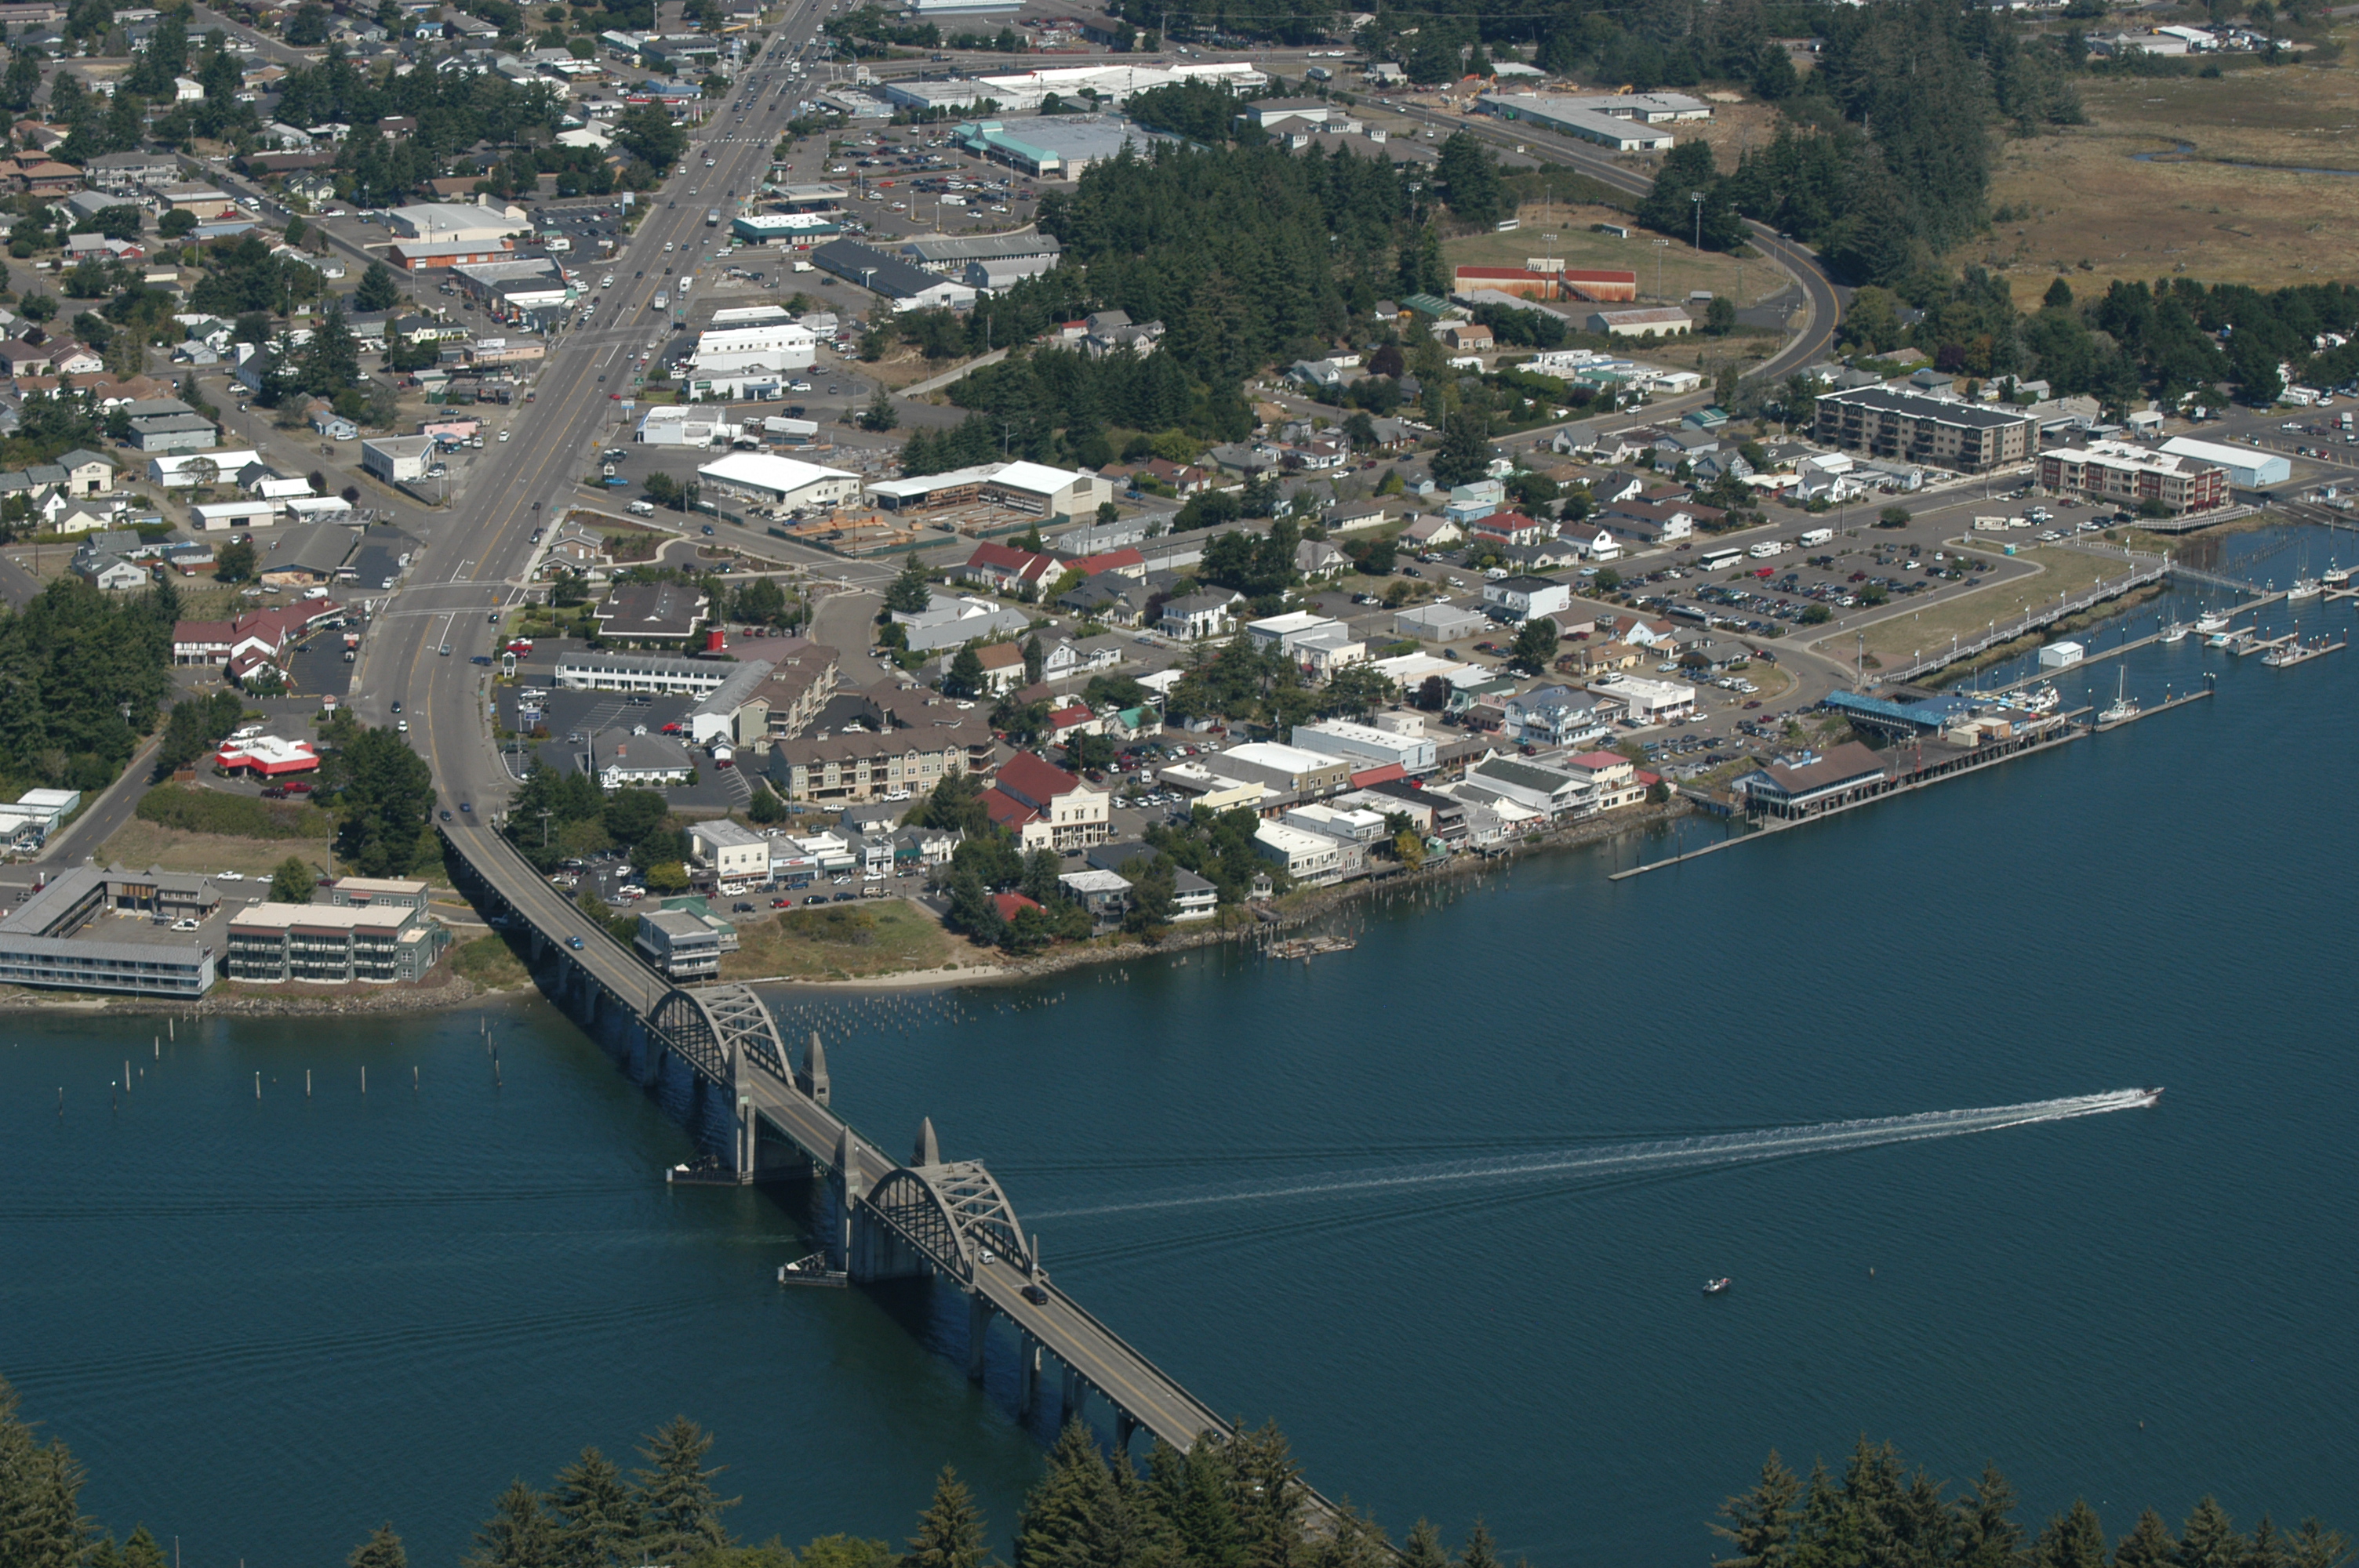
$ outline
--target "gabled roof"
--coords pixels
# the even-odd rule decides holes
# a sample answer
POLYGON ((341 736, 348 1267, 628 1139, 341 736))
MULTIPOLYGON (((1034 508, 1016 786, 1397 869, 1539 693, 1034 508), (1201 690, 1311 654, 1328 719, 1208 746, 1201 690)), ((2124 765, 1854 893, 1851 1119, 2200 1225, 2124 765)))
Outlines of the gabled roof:
POLYGON ((1082 786, 1079 778, 1030 752, 1016 752, 998 771, 995 788, 1017 800, 1038 809, 1056 798, 1082 786))

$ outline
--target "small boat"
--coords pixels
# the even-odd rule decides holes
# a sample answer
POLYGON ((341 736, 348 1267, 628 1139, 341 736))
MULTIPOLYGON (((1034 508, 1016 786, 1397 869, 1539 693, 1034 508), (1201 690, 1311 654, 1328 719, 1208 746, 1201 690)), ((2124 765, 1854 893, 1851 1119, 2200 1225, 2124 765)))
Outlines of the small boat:
POLYGON ((2161 641, 2167 643, 2177 643, 2183 641, 2190 634, 2191 628, 2188 623, 2174 622, 2161 634, 2161 641))
POLYGON ((2233 646, 2241 640, 2242 634, 2223 631, 2216 632, 2206 639, 2206 646, 2216 648, 2227 648, 2233 646))
POLYGON ((2144 1108, 2151 1108, 2157 1105, 2165 1091, 2160 1086, 2156 1087, 2144 1088, 2140 1091, 2144 1108))
POLYGON ((1715 1280, 1708 1281, 1703 1287, 1703 1293, 1709 1295, 1723 1293, 1729 1290, 1732 1282, 1726 1276, 1715 1280))
POLYGON ((2017 694, 2015 699, 2016 705, 2036 713, 2045 713, 2052 711, 2061 705, 2060 694, 2051 682, 2017 694))
POLYGON ((2298 601, 2319 597, 2322 590, 2321 579, 2304 577, 2297 579, 2289 587, 2286 595, 2288 601, 2298 601))
POLYGON ((2137 717, 2141 711, 2139 704, 2125 696, 2125 670, 2119 672, 2120 678, 2117 682, 2117 697, 2114 702, 2103 710, 2099 716, 2099 723, 2103 725, 2122 722, 2137 717))
POLYGON ((2349 584, 2352 573, 2347 569, 2341 568, 2331 561, 2329 568, 2320 574, 2319 580, 2322 586, 2329 588, 2343 588, 2349 584))
POLYGON ((2232 616, 2227 612, 2205 611, 2200 614, 2192 628, 2196 633, 2208 634, 2223 631, 2229 625, 2232 616))

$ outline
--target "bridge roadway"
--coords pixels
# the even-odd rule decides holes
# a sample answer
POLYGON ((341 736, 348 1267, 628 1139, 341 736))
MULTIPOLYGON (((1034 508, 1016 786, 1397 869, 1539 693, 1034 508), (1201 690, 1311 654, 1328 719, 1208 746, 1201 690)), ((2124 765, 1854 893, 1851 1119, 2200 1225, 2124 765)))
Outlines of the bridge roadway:
MULTIPOLYGON (((892 1180, 930 1190, 980 1166, 945 1164, 937 1156, 913 1167, 892 1160, 823 1104, 824 1088, 811 1093, 749 1051, 732 1052, 726 1089, 733 1091, 746 1143, 733 1157, 749 1180, 759 1165, 760 1122, 822 1169, 837 1192, 841 1228, 832 1247, 858 1277, 933 1271, 965 1290, 973 1302, 969 1374, 981 1377, 983 1341, 993 1314, 1008 1321, 1019 1334, 1020 1381, 1027 1409, 1038 1396, 1038 1348, 1050 1353, 1071 1373, 1062 1401, 1071 1410, 1085 1390, 1095 1390, 1114 1411, 1120 1436, 1135 1424, 1184 1450, 1207 1432, 1226 1441, 1234 1428, 1063 1292, 1038 1266, 1037 1252, 985 1173, 991 1200, 978 1217, 988 1223, 950 1227, 921 1238, 913 1226, 896 1227, 877 1200, 892 1180), (864 1243, 863 1232, 889 1233, 890 1249, 864 1243), (1027 1284, 1037 1285, 1047 1300, 1036 1303, 1023 1293, 1027 1284)), ((669 998, 712 993, 681 992, 645 967, 522 860, 486 826, 461 817, 440 827, 446 840, 501 903, 545 941, 566 972, 555 989, 561 1002, 590 986, 647 1023, 658 1046, 695 1058, 659 1026, 669 998)))

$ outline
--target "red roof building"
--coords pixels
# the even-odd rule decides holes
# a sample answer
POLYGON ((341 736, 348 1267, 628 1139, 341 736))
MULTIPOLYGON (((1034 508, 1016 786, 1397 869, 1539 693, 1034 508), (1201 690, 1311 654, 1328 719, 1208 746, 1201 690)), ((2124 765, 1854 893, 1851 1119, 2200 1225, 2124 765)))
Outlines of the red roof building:
POLYGON ((1017 892, 1004 892, 992 895, 992 902, 1003 921, 1012 923, 1018 914, 1025 910, 1041 911, 1043 906, 1027 896, 1017 892))
POLYGON ((1000 767, 993 787, 984 793, 984 803, 993 821, 1019 834, 1026 850, 1047 846, 1063 849, 1103 842, 1109 831, 1110 792, 1091 787, 1077 776, 1029 752, 1018 752, 1000 767))
POLYGON ((281 607, 251 611, 224 622, 177 622, 173 636, 173 660, 178 665, 227 665, 239 654, 255 652, 276 663, 284 656, 302 633, 342 613, 342 607, 331 600, 312 600, 281 607))
POLYGON ((1471 534, 1493 540, 1516 544, 1537 544, 1547 535, 1548 530, 1544 524, 1526 514, 1513 511, 1503 511, 1473 521, 1466 525, 1471 534))
POLYGON ((1078 570, 1091 576, 1112 572, 1136 579, 1143 579, 1147 568, 1143 555, 1135 547, 1124 547, 1090 556, 1070 559, 1065 562, 1066 569, 1078 570))
POLYGON ((266 778, 318 770, 321 760, 309 741, 288 741, 266 735, 224 744, 216 755, 216 762, 226 771, 247 771, 266 778))
POLYGON ((1027 584, 1041 589, 1062 572, 1054 557, 986 541, 978 545, 960 574, 966 580, 1010 592, 1027 584))

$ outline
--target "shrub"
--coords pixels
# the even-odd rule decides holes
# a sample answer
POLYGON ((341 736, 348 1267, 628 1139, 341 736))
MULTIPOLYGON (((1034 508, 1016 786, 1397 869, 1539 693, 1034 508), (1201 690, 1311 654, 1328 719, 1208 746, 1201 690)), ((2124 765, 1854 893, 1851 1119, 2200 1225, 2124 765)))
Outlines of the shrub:
POLYGON ((167 785, 152 789, 139 801, 135 816, 180 832, 224 835, 269 839, 326 838, 332 836, 334 825, 332 816, 309 806, 275 802, 190 786, 167 785))

